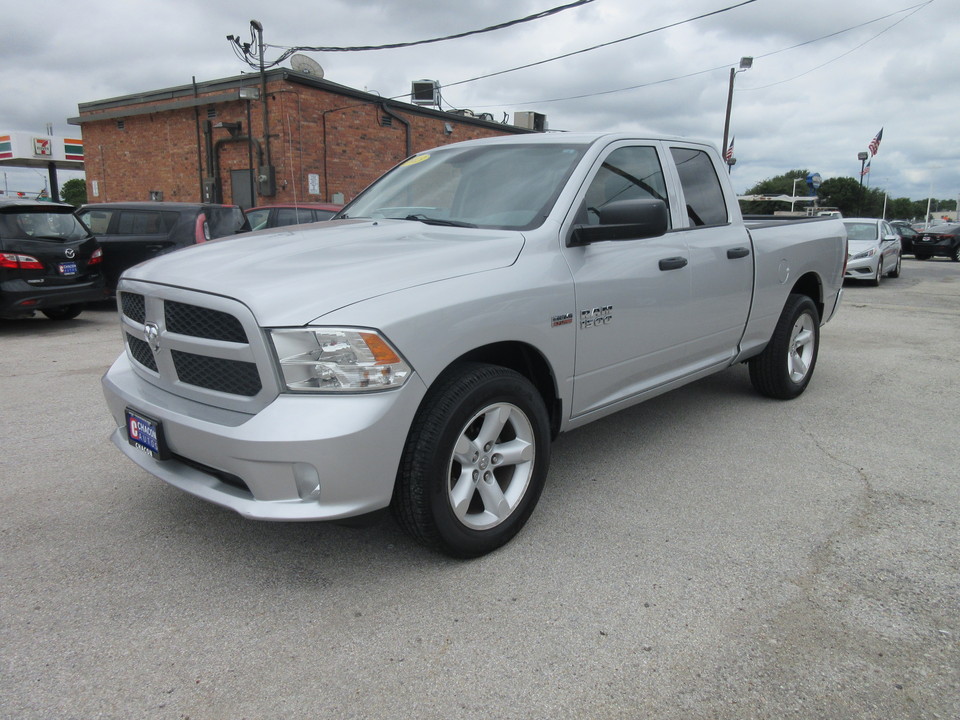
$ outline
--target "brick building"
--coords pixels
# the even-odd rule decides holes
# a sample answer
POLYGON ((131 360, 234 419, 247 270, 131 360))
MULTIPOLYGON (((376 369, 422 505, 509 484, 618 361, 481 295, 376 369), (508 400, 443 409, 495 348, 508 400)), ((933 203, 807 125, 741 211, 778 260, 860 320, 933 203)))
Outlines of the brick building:
POLYGON ((387 169, 409 155, 428 148, 462 140, 526 132, 531 130, 494 122, 490 116, 474 117, 386 99, 288 69, 274 69, 263 74, 250 74, 81 104, 78 117, 68 120, 83 130, 87 191, 90 202, 146 200, 223 202, 243 205, 297 202, 347 202, 387 169), (266 114, 261 100, 262 81, 266 88, 266 114), (263 136, 265 113, 270 136, 263 136))

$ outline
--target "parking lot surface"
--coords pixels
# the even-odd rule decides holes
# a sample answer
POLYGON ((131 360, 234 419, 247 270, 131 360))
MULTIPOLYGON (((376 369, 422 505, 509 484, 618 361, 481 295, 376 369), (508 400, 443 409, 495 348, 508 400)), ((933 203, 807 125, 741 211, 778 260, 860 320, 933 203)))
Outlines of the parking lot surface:
POLYGON ((875 288, 848 284, 837 318, 824 327, 816 375, 804 396, 787 403, 763 399, 752 388, 742 365, 559 438, 546 489, 530 523, 510 545, 477 561, 456 561, 425 551, 387 519, 371 527, 253 522, 174 490, 135 467, 107 441, 112 428, 98 379, 122 348, 113 308, 91 308, 73 322, 0 321, 0 472, 3 482, 0 606, 0 718, 655 718, 662 720, 773 718, 960 718, 960 341, 960 264, 907 258, 902 277, 875 288))

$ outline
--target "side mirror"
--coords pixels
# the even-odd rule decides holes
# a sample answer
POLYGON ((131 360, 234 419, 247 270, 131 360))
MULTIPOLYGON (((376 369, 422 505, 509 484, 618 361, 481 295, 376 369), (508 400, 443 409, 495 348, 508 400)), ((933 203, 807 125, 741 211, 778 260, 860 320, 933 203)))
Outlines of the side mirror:
POLYGON ((610 202, 599 210, 600 225, 575 225, 569 246, 584 246, 596 242, 640 239, 660 236, 666 233, 669 226, 669 218, 666 204, 663 200, 650 199, 624 200, 610 202))

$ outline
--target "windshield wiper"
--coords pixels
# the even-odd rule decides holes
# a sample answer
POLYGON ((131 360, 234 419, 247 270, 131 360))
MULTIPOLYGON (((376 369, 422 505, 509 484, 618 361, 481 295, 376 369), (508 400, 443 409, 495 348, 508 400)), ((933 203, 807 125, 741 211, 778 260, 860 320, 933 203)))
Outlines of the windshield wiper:
POLYGON ((476 224, 459 221, 450 220, 430 217, 421 213, 406 215, 403 220, 414 220, 422 222, 426 224, 444 226, 476 228, 476 224))

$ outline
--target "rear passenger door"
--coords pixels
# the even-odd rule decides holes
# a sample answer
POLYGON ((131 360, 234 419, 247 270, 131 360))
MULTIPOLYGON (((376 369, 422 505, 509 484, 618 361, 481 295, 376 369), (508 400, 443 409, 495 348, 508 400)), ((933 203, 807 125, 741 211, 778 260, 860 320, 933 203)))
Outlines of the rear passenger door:
POLYGON ((727 170, 715 166, 714 157, 702 145, 671 143, 670 150, 682 199, 675 234, 682 238, 688 253, 691 293, 688 320, 690 333, 686 361, 690 373, 732 360, 736 354, 750 310, 754 277, 754 260, 751 239, 742 223, 731 224, 731 218, 739 218, 735 197, 726 196, 718 174, 727 170))

